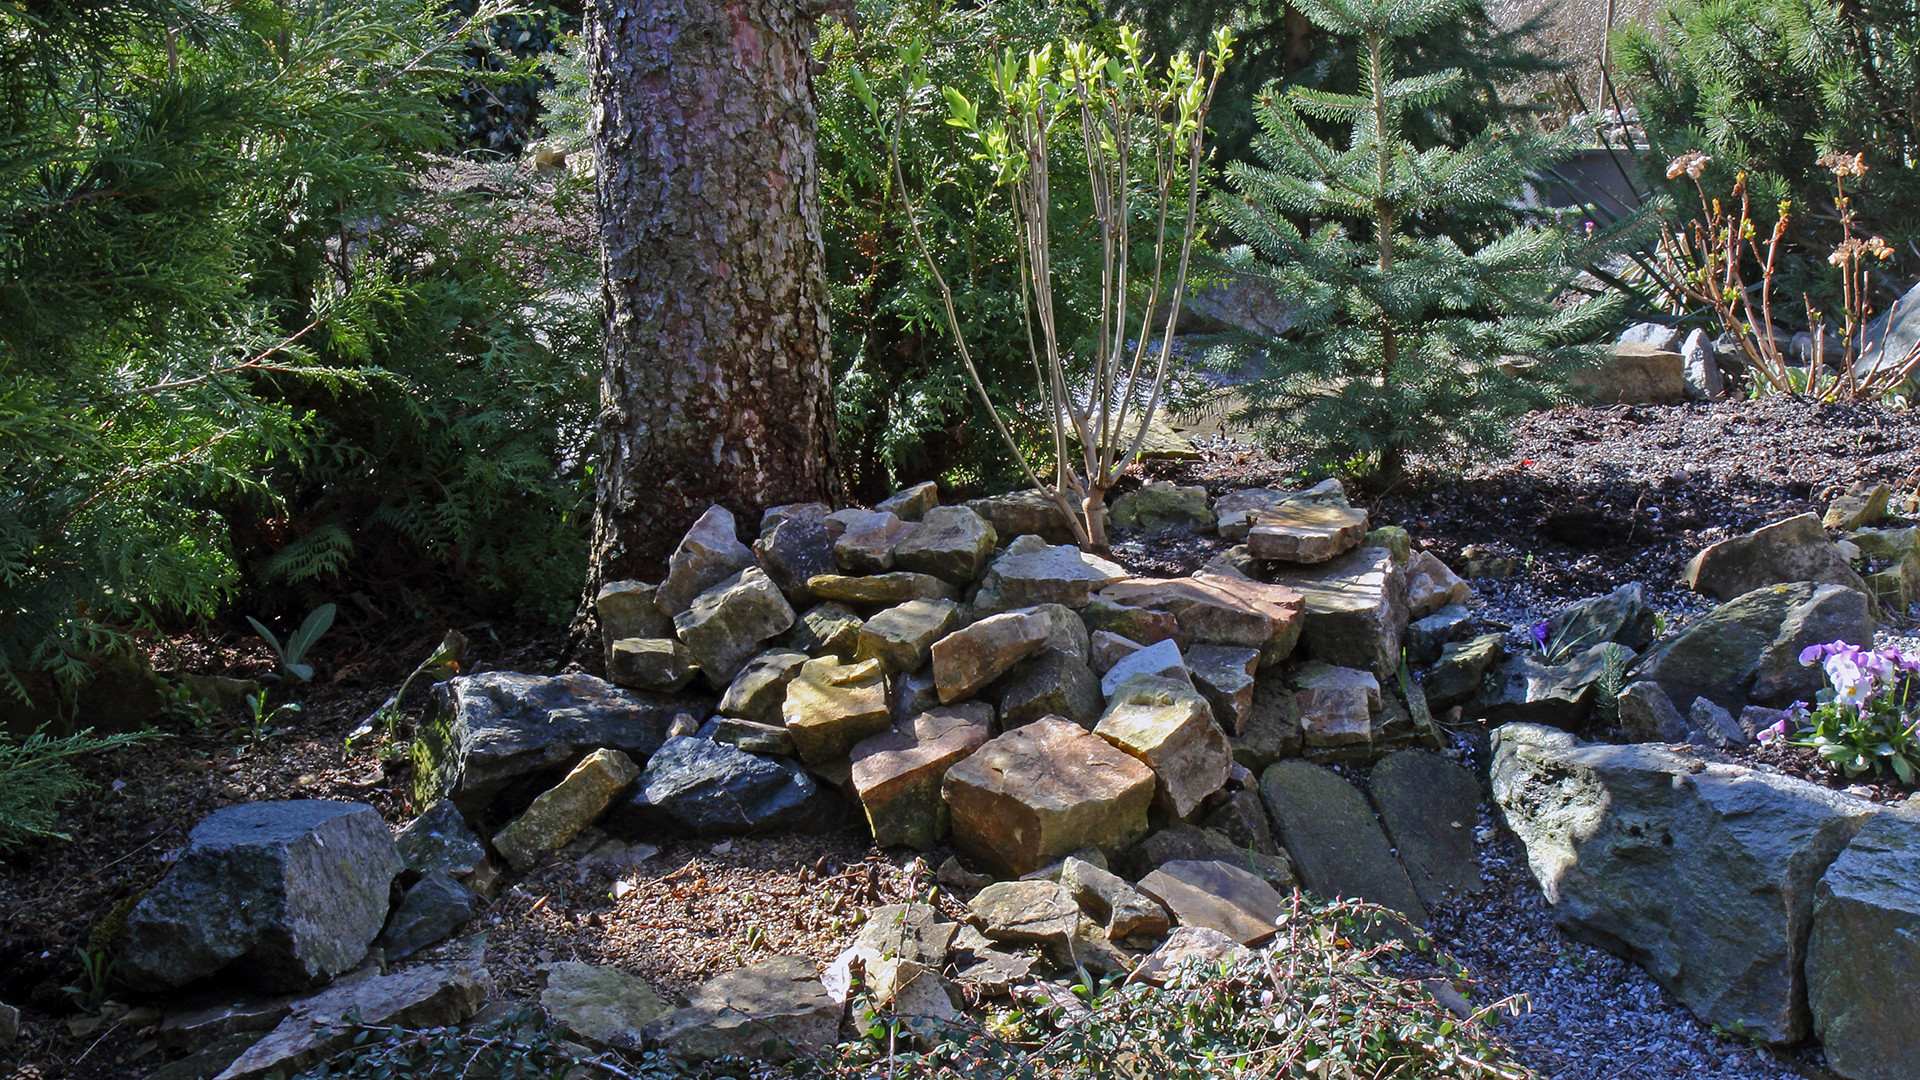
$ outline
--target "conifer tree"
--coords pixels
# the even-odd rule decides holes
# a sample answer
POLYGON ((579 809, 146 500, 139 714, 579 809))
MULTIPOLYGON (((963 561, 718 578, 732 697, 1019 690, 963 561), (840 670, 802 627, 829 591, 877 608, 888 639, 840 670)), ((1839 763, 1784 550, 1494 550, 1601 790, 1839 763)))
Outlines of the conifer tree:
POLYGON ((1228 169, 1230 192, 1217 203, 1222 225, 1245 242, 1228 256, 1234 270, 1268 280, 1293 307, 1294 326, 1281 338, 1242 344, 1265 350, 1265 376, 1247 385, 1248 419, 1264 425, 1268 441, 1313 469, 1334 469, 1385 483, 1399 476, 1411 452, 1445 460, 1504 443, 1512 417, 1560 398, 1568 370, 1591 354, 1582 344, 1608 327, 1617 299, 1567 292, 1580 267, 1610 251, 1638 221, 1601 231, 1564 229, 1518 212, 1527 177, 1563 149, 1561 137, 1491 128, 1458 147, 1417 148, 1404 131, 1410 112, 1437 107, 1463 84, 1457 69, 1401 78, 1396 65, 1402 43, 1458 16, 1472 0, 1295 0, 1316 26, 1353 41, 1363 70, 1358 93, 1292 87, 1261 102, 1254 151, 1264 164, 1234 163, 1228 169), (1322 139, 1315 127, 1346 124, 1345 140, 1322 139))

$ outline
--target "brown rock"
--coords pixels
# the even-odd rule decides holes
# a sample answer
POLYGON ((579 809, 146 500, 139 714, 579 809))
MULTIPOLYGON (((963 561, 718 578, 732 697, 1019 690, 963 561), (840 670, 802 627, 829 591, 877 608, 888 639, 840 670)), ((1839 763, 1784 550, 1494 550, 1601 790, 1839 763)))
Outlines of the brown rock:
POLYGON ((931 648, 935 681, 942 702, 951 702, 970 697, 1045 645, 1053 630, 1051 619, 1037 611, 1027 610, 990 616, 937 640, 931 648))
POLYGON ((1210 708, 1196 692, 1148 679, 1134 679, 1121 687, 1093 732, 1150 767, 1155 775, 1155 804, 1176 818, 1184 818, 1198 808, 1202 800, 1224 785, 1233 763, 1226 736, 1213 721, 1210 708))
POLYGON ((1331 505, 1281 505, 1254 514, 1247 538, 1248 552, 1257 559, 1305 563, 1321 563, 1354 548, 1368 532, 1366 511, 1331 505))
POLYGON ((843 758, 859 740, 886 730, 890 722, 885 674, 877 660, 845 665, 830 656, 807 661, 789 687, 781 710, 800 757, 811 765, 843 758))
POLYGON ((911 718, 907 723, 862 740, 852 748, 852 783, 864 808, 877 846, 902 845, 922 850, 930 849, 947 835, 949 828, 949 811, 941 795, 941 783, 949 768, 978 749, 989 738, 993 719, 991 707, 975 702, 937 708, 911 718))
POLYGON ((854 660, 878 659, 889 673, 903 673, 917 671, 926 663, 931 645, 954 630, 959 621, 958 606, 950 600, 914 600, 879 612, 866 622, 860 630, 854 660))
POLYGON ((1101 597, 1116 603, 1173 613, 1189 645, 1241 646, 1261 650, 1263 664, 1275 663, 1291 652, 1301 633, 1303 613, 1300 597, 1291 590, 1244 579, 1203 572, 1193 577, 1182 579, 1132 578, 1104 589, 1101 597))
POLYGON ((1280 895, 1266 882, 1244 870, 1219 861, 1175 861, 1164 864, 1139 882, 1139 891, 1162 905, 1184 926, 1197 926, 1216 930, 1244 944, 1253 945, 1265 941, 1276 932, 1278 920, 1284 909, 1280 895))

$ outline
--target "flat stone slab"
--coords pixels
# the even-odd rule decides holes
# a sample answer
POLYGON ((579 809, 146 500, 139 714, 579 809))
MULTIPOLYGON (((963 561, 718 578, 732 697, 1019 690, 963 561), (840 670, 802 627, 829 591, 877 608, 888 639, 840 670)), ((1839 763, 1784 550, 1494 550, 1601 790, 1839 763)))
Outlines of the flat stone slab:
POLYGON ((1365 511, 1346 507, 1327 505, 1281 505, 1254 513, 1247 539, 1248 554, 1257 559, 1313 564, 1323 562, 1354 548, 1366 534, 1368 519, 1365 511))
POLYGON ((1195 926, 1181 926, 1173 929, 1163 943, 1145 959, 1135 975, 1142 980, 1154 984, 1164 983, 1184 972, 1199 968, 1204 972, 1222 961, 1240 959, 1251 955, 1251 951, 1232 937, 1211 928, 1195 926))
POLYGON ((692 1064, 732 1055, 755 1060, 779 1062, 808 1057, 834 1044, 843 1008, 821 983, 817 966, 807 957, 781 955, 716 977, 701 985, 690 996, 692 1004, 648 1025, 645 1035, 675 1057, 692 1064))
POLYGON ((822 600, 869 607, 893 605, 916 599, 960 600, 959 591, 955 586, 930 575, 901 571, 862 576, 820 575, 808 579, 807 588, 812 595, 822 600))
POLYGON ((1216 930, 1241 943, 1251 945, 1263 943, 1276 933, 1277 921, 1285 909, 1281 896, 1267 882, 1240 868, 1218 861, 1172 861, 1164 864, 1137 883, 1140 892, 1164 906, 1182 926, 1195 926, 1216 930))
POLYGON ((1482 891, 1484 885, 1475 855, 1473 839, 1481 797, 1479 783, 1471 771, 1439 755, 1421 750, 1400 750, 1387 755, 1375 765, 1370 777, 1370 792, 1384 828, 1423 903, 1433 905, 1482 891))
POLYGON ((641 1034, 646 1025, 669 1015, 675 1008, 644 981, 615 967, 576 962, 556 962, 543 965, 536 971, 541 983, 540 1004, 548 1019, 591 1047, 636 1051, 642 1049, 641 1034))
POLYGON ((1396 674, 1401 658, 1401 643, 1408 621, 1405 575, 1386 548, 1360 548, 1325 563, 1304 567, 1282 566, 1275 575, 1277 582, 1302 596, 1305 615, 1301 638, 1309 657, 1331 664, 1371 671, 1384 682, 1396 674))
POLYGON ((1307 889, 1328 897, 1358 897, 1401 913, 1416 925, 1425 925, 1426 911, 1365 798, 1358 789, 1332 770, 1295 759, 1272 764, 1262 775, 1259 788, 1300 879, 1307 889))
POLYGON ((461 1023, 474 1015, 486 999, 486 971, 439 967, 414 967, 404 971, 343 982, 293 1006, 289 1015, 221 1072, 216 1080, 253 1080, 294 1075, 352 1045, 359 1033, 350 1018, 372 1026, 437 1027, 461 1023))
POLYGON ((973 922, 987 938, 998 943, 1019 945, 1063 943, 1073 936, 1081 917, 1080 909, 1070 890, 1056 882, 1042 880, 999 881, 982 889, 969 904, 973 922))
POLYGON ((1101 593, 1103 599, 1118 604, 1172 613, 1187 645, 1211 645, 1255 648, 1260 651, 1262 665, 1276 663, 1291 654, 1305 624, 1301 595, 1289 589, 1234 576, 1203 572, 1192 577, 1176 579, 1133 578, 1113 584, 1101 593))
POLYGON ((981 611, 1004 611, 1044 604, 1060 604, 1076 609, 1087 606, 1095 593, 1127 577, 1126 571, 1115 563, 1072 546, 1039 546, 1023 549, 1014 545, 987 567, 975 604, 981 611))

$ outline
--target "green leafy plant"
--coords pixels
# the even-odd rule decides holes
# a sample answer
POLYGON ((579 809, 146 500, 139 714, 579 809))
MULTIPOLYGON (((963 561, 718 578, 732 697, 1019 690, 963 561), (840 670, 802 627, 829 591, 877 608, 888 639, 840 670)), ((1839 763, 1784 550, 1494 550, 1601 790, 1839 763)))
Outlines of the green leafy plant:
POLYGON ((307 653, 317 641, 331 626, 336 613, 336 605, 329 602, 310 612, 299 628, 290 636, 284 646, 268 627, 252 616, 248 616, 247 620, 257 633, 274 650, 278 664, 278 673, 292 676, 302 682, 310 681, 314 674, 313 666, 304 662, 307 653))
POLYGON ((89 1014, 99 1014, 106 1000, 116 962, 106 950, 82 947, 76 950, 81 972, 75 984, 61 987, 62 992, 67 994, 77 1007, 89 1014))
POLYGON ((1762 743, 1779 739, 1815 749, 1828 769, 1848 777, 1890 772, 1903 783, 1913 784, 1920 775, 1920 695, 1914 695, 1914 680, 1920 676, 1920 657, 1890 646, 1874 650, 1839 641, 1809 647, 1799 656, 1802 665, 1822 664, 1829 685, 1818 693, 1815 704, 1795 703, 1786 717, 1758 735, 1762 743))
POLYGON ((1241 341, 1220 357, 1260 376, 1247 386, 1245 420, 1260 426, 1269 445, 1326 469, 1359 460, 1363 478, 1391 484, 1413 452, 1444 462, 1505 445, 1513 416, 1560 400, 1569 371, 1596 355, 1587 344, 1611 327, 1618 297, 1583 295, 1573 287, 1579 270, 1619 247, 1640 227, 1640 217, 1588 233, 1532 218, 1519 209, 1527 177, 1568 149, 1568 137, 1491 128, 1458 147, 1419 148, 1405 136, 1409 116, 1460 92, 1464 76, 1457 69, 1405 77, 1400 66, 1405 41, 1444 26, 1465 8, 1467 0, 1298 0, 1296 7, 1323 30, 1346 41, 1360 57, 1361 77, 1354 93, 1289 88, 1262 101, 1255 150, 1263 164, 1229 164, 1230 193, 1216 203, 1221 226, 1246 244, 1228 254, 1229 269, 1268 284, 1292 307, 1294 326, 1282 336, 1241 341), (1343 138, 1320 132, 1344 124, 1343 138))
POLYGON ((15 848, 32 839, 71 839, 55 828, 59 805, 87 785, 73 764, 75 759, 164 737, 163 733, 149 731, 94 737, 89 729, 63 737, 50 737, 41 729, 20 740, 0 730, 0 853, 15 848))
POLYGON ((249 694, 246 699, 249 712, 247 735, 250 742, 260 743, 288 729, 274 726, 284 714, 303 712, 301 704, 287 701, 268 710, 268 699, 264 691, 258 694, 249 694))

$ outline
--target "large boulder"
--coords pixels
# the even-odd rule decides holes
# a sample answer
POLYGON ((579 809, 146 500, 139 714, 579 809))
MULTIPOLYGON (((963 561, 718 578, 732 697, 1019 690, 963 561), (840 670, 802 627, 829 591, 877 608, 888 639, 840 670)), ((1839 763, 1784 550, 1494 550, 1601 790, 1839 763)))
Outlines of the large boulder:
POLYGON ((818 829, 835 822, 838 797, 821 787, 815 778, 791 759, 753 754, 727 743, 685 736, 671 739, 649 761, 633 791, 613 805, 603 822, 605 828, 614 835, 636 839, 653 839, 662 835, 712 837, 818 829))
POLYGON ((1093 730, 1098 735, 1151 768, 1155 777, 1155 805, 1175 818, 1185 818, 1200 806, 1203 800, 1224 785, 1233 767, 1231 748, 1204 698, 1192 689, 1164 680, 1144 676, 1122 684, 1093 730))
POLYGON ((1715 599, 1730 600, 1766 586, 1794 582, 1811 582, 1844 586, 1864 592, 1864 584, 1843 555, 1830 543, 1819 518, 1808 512, 1745 535, 1713 544, 1696 555, 1685 570, 1685 581, 1691 588, 1715 599))
POLYGON ((1102 592, 1101 598, 1116 604, 1166 612, 1174 616, 1185 645, 1212 645, 1259 649, 1262 664, 1272 664, 1288 657, 1299 639, 1304 621, 1300 596, 1292 591, 1243 578, 1204 572, 1182 579, 1133 578, 1113 584, 1102 592))
POLYGON ((1364 510, 1332 505, 1296 505, 1279 506, 1255 513, 1247 538, 1248 553, 1255 559, 1284 561, 1294 563, 1321 563, 1354 548, 1367 533, 1368 517, 1364 510))
POLYGON ((1426 912, 1401 862, 1397 859, 1365 796, 1336 772, 1301 760, 1284 760, 1272 765, 1261 775, 1260 791, 1303 886, 1324 896, 1358 897, 1402 913, 1417 925, 1425 924, 1426 912))
POLYGON ((359 964, 387 918, 390 883, 403 867, 390 832, 374 808, 358 803, 303 800, 243 804, 215 811, 194 827, 178 860, 127 916, 116 973, 134 989, 156 991, 182 986, 227 971, 261 991, 281 992, 313 986, 359 964))
POLYGON ((711 699, 660 696, 622 690, 587 674, 547 677, 507 672, 490 672, 447 680, 435 688, 432 708, 420 724, 411 751, 415 771, 414 794, 420 805, 448 796, 469 816, 479 821, 497 795, 504 804, 521 803, 546 788, 584 755, 600 748, 613 748, 641 760, 660 747, 676 715, 696 720, 709 712, 711 699))
POLYGON ((1115 563, 1072 546, 1052 546, 1015 543, 987 567, 974 603, 979 611, 1004 611, 1044 604, 1060 604, 1076 609, 1087 606, 1095 593, 1127 577, 1126 571, 1115 563))
POLYGON ((668 574, 656 591, 655 600, 660 609, 669 616, 678 616, 692 605, 695 598, 712 587, 757 564, 754 552, 739 540, 733 515, 723 507, 715 505, 708 508, 685 535, 669 559, 668 574))
POLYGON ((1799 655, 1807 646, 1841 640, 1864 644, 1872 640, 1874 624, 1869 597, 1851 587, 1800 582, 1761 587, 1715 609, 1648 652, 1632 672, 1633 679, 1659 683, 1673 703, 1684 708, 1702 696, 1733 712, 1751 703, 1780 708, 1795 700, 1811 701, 1824 684, 1824 674, 1818 666, 1801 665, 1799 655))
POLYGON ((979 575, 1000 539, 992 525, 967 507, 934 507, 894 548, 894 562, 903 570, 925 574, 962 586, 969 584, 979 575))
POLYGON ((1475 857, 1473 838, 1482 794, 1474 772, 1439 755, 1421 750, 1400 750, 1388 755, 1375 764, 1369 780, 1370 792, 1384 828, 1422 901, 1430 906, 1481 891, 1484 886, 1475 857))
POLYGON ((1405 575, 1386 548, 1361 548, 1324 563, 1306 567, 1282 566, 1274 580, 1303 597, 1304 619, 1301 641, 1310 657, 1335 665, 1370 670, 1383 681, 1393 677, 1400 665, 1402 640, 1408 621, 1405 575))
POLYGON ((1691 758, 1652 744, 1585 744, 1556 729, 1515 723, 1493 732, 1491 777, 1495 802, 1520 841, 1557 923, 1571 934, 1636 961, 1698 1017, 1773 1043, 1794 1043, 1811 1031, 1803 969, 1817 880, 1873 813, 1871 804, 1790 777, 1691 758))
POLYGON ((710 979, 690 994, 690 1005, 649 1024, 644 1033, 671 1057, 695 1064, 730 1055, 776 1063, 811 1056, 834 1044, 843 1010, 821 983, 817 966, 805 956, 778 956, 710 979))
POLYGON ((994 710, 983 703, 972 702, 929 709, 855 744, 852 750, 852 784, 865 811, 877 847, 900 845, 922 850, 931 849, 949 833, 949 810, 941 795, 941 784, 949 768, 978 749, 990 737, 994 710))
POLYGON ((877 659, 844 665, 831 656, 809 660, 788 687, 781 711, 800 758, 814 765, 845 757, 857 741, 887 729, 891 720, 885 672, 877 659))
POLYGON ((1019 663, 1045 646, 1053 631, 1052 620, 1037 609, 1004 613, 981 619, 934 642, 930 650, 936 686, 942 703, 958 701, 972 696, 1019 663))
POLYGON ((1119 848, 1131 843, 1146 831, 1148 806, 1154 798, 1155 778, 1151 769, 1098 736, 1065 719, 1046 718, 996 737, 947 770, 941 793, 951 809, 954 846, 1001 874, 1017 877, 1086 847, 1119 848))
POLYGON ((566 845, 595 821, 642 771, 626 755, 617 750, 601 749, 589 754, 561 782, 534 799, 526 811, 493 837, 492 846, 517 871, 526 872, 543 856, 566 845))
POLYGON ((747 661, 764 648, 764 643, 792 627, 796 615, 783 594, 763 570, 756 565, 726 579, 697 596, 686 609, 675 616, 674 621, 679 638, 696 659, 707 680, 716 691, 724 691, 747 661))
POLYGON ((1920 1025, 1920 822, 1908 814, 1882 813, 1867 823, 1824 875, 1816 888, 1805 970, 1814 1033, 1821 1041, 1829 1068, 1849 1080, 1903 1080, 1920 1074, 1920 1048, 1912 1035, 1920 1025))

